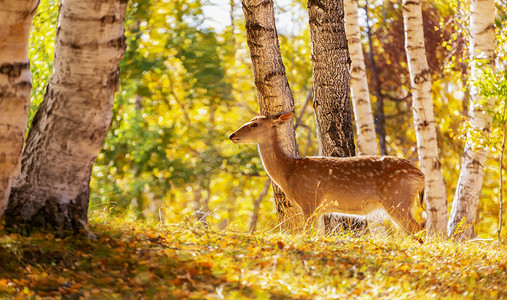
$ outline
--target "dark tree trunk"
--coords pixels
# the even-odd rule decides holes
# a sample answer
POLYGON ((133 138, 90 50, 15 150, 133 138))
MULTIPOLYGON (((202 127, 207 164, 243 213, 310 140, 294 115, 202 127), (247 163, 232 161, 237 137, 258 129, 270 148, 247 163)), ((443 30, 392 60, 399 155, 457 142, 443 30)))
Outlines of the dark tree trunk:
POLYGON ((60 6, 59 26, 56 41, 54 70, 43 101, 33 121, 23 155, 21 172, 13 186, 9 205, 5 215, 7 226, 16 227, 23 224, 39 227, 47 227, 62 231, 79 231, 86 229, 89 197, 89 184, 92 166, 99 152, 111 122, 113 99, 119 83, 118 64, 125 50, 125 41, 123 23, 125 15, 126 0, 98 0, 92 1, 64 0, 60 6))
POLYGON ((350 98, 350 59, 345 31, 343 0, 326 0, 320 1, 308 0, 309 19, 312 45, 313 79, 313 101, 317 122, 317 130, 319 151, 319 155, 342 157, 355 155, 350 98))
MULTIPOLYGON (((279 47, 272 0, 243 0, 242 4, 246 25, 247 41, 250 51, 253 67, 261 115, 267 116, 294 111, 294 100, 288 82, 279 47)), ((285 197, 282 190, 276 184, 272 184, 280 227, 284 231, 296 231, 303 227, 303 219, 300 207, 285 197)), ((290 121, 278 129, 279 138, 283 149, 288 154, 294 157, 298 157, 298 153, 294 130, 294 122, 290 121)))
MULTIPOLYGON (((374 118, 376 134, 377 134, 379 141, 380 155, 388 155, 387 149, 386 136, 385 122, 384 105, 383 98, 380 92, 376 88, 375 95, 376 97, 374 118)), ((375 71, 372 71, 373 76, 379 77, 375 71)))
MULTIPOLYGON (((308 0, 308 6, 312 48, 313 78, 313 104, 315 111, 317 123, 317 135, 319 154, 325 156, 346 157, 355 155, 350 97, 350 59, 345 31, 343 0, 308 0)), ((365 220, 341 215, 334 214, 324 216, 324 223, 328 234, 335 228, 345 228, 347 224, 360 223, 365 224, 365 220)))
POLYGON ((368 9, 365 5, 365 11, 367 18, 367 32, 369 48, 369 53, 368 57, 370 61, 371 67, 372 76, 374 81, 374 91, 376 100, 375 107, 375 113, 374 117, 375 127, 376 133, 379 140, 379 146, 381 155, 388 155, 387 149, 386 136, 385 121, 384 106, 383 97, 381 89, 381 84, 378 69, 375 60, 371 29, 370 24, 369 26, 368 9))
POLYGON ((268 194, 270 185, 271 185, 271 180, 267 180, 265 184, 263 189, 257 198, 255 199, 251 217, 250 219, 250 223, 249 228, 250 232, 254 232, 256 230, 259 214, 260 204, 264 197, 268 194))

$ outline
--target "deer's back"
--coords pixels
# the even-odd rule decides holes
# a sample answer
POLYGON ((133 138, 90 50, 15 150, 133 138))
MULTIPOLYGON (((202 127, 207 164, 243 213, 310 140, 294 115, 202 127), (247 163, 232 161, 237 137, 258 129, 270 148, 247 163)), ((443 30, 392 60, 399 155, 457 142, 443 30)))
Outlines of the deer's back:
POLYGON ((409 161, 404 159, 390 156, 359 156, 357 157, 338 158, 332 157, 308 157, 295 160, 293 171, 288 176, 289 187, 291 191, 287 191, 294 198, 303 198, 307 201, 346 201, 351 209, 356 203, 360 207, 364 207, 367 203, 381 201, 390 191, 403 186, 413 187, 414 190, 420 189, 424 183, 424 177, 421 171, 409 161))

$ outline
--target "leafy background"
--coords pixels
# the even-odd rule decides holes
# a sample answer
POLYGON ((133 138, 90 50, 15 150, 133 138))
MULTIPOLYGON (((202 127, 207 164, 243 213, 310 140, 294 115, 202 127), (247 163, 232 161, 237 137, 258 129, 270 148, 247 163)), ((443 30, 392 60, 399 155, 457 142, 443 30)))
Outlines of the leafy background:
MULTIPOLYGON (((226 138, 230 133, 258 112, 256 95, 240 3, 233 0, 230 26, 216 31, 205 18, 202 7, 210 4, 200 0, 181 1, 141 0, 129 1, 126 23, 127 50, 120 66, 121 85, 115 100, 113 121, 104 146, 93 168, 91 188, 90 210, 131 219, 154 220, 162 224, 191 223, 204 215, 212 228, 248 231, 254 202, 262 192, 267 178, 255 147, 233 144, 226 138)), ((468 111, 468 3, 464 1, 449 1, 433 0, 423 4, 427 53, 433 79, 433 95, 442 168, 447 186, 449 209, 458 177, 468 111)), ((368 72, 372 102, 376 102, 375 79, 379 80, 384 101, 388 153, 417 161, 416 143, 412 123, 408 70, 406 64, 401 6, 397 1, 369 1, 367 24, 364 9, 360 9, 367 69, 371 71, 371 62, 368 58, 372 52, 379 71, 375 74, 368 72), (371 29, 372 49, 368 44, 366 26, 371 29)), ((311 48, 304 1, 274 3, 277 17, 281 24, 292 24, 279 29, 280 46, 299 119, 296 131, 301 156, 316 155, 315 122, 311 105, 307 100, 311 87, 311 48)), ((32 31, 30 57, 33 80, 31 117, 42 99, 51 73, 57 20, 58 2, 53 0, 41 0, 32 31)), ((491 139, 492 151, 485 167, 485 180, 480 204, 477 231, 481 237, 494 237, 498 220, 498 146, 502 135, 498 121, 491 139)), ((504 1, 497 1, 497 66, 505 63, 506 17, 504 1)), ((276 231, 276 215, 270 191, 260 205, 260 217, 257 228, 261 231, 276 231)), ((499 112, 504 104, 499 100, 497 107, 499 112)), ((504 77, 505 70, 500 69, 497 73, 504 77)), ((366 1, 359 1, 360 8, 366 1)))

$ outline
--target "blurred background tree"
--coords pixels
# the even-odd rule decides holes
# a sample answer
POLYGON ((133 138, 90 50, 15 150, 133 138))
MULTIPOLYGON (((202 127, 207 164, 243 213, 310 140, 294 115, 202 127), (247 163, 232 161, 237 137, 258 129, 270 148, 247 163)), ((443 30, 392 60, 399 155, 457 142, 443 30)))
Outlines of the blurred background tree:
MULTIPOLYGON (((227 138, 228 134, 259 112, 240 1, 223 1, 216 11, 222 11, 214 20, 219 19, 227 25, 214 28, 206 9, 215 4, 202 0, 131 0, 128 5, 126 24, 127 49, 120 67, 121 85, 115 101, 113 123, 93 170, 90 209, 108 213, 169 223, 204 221, 213 228, 247 231, 255 201, 262 195, 267 177, 264 171, 256 148, 234 145, 227 138)), ((427 58, 431 71, 435 116, 442 170, 446 184, 449 209, 459 173, 468 105, 468 30, 469 2, 433 0, 422 3, 427 58)), ((385 118, 385 146, 387 154, 401 156, 417 162, 416 138, 413 128, 408 70, 404 50, 403 20, 400 1, 367 1, 359 0, 361 34, 373 111, 376 116, 385 118), (379 98, 383 105, 382 111, 378 110, 379 98)), ((310 40, 305 0, 274 1, 281 52, 296 106, 296 135, 301 156, 317 155, 315 123, 310 96, 312 74, 310 40)), ((53 50, 58 4, 56 0, 41 0, 32 31, 30 57, 33 80, 31 112, 35 112, 44 95, 44 89, 52 69, 53 50)), ((493 149, 487 162, 476 231, 481 236, 495 236, 497 227, 498 215, 498 150, 493 149)), ((259 206, 260 213, 256 228, 261 231, 277 230, 276 214, 271 189, 259 206)), ((497 4, 497 66, 505 62, 504 50, 507 2, 499 0, 497 4)))

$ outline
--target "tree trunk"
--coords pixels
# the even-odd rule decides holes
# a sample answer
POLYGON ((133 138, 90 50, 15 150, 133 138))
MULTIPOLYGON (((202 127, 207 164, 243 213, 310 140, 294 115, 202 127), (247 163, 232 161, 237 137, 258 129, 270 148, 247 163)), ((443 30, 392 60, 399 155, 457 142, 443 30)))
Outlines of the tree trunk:
POLYGON ((367 77, 362 47, 361 43, 360 28, 358 24, 358 6, 356 1, 344 1, 345 19, 345 25, 346 33, 351 60, 350 82, 351 90, 351 97, 353 105, 357 136, 357 145, 358 155, 377 155, 378 152, 375 132, 375 128, 368 88, 367 77))
POLYGON ((255 199, 251 217, 250 221, 249 229, 252 234, 256 229, 259 215, 260 204, 263 198, 268 194, 270 185, 272 181, 268 179, 265 184, 263 189, 257 198, 255 199))
POLYGON ((194 210, 197 223, 200 223, 207 227, 208 224, 207 217, 209 214, 209 202, 211 195, 211 190, 209 182, 208 183, 205 191, 207 196, 203 197, 202 194, 203 189, 201 185, 196 185, 193 191, 194 193, 194 210))
POLYGON ((376 99, 375 104, 375 113, 374 117, 375 129, 378 139, 379 143, 380 153, 382 155, 388 155, 387 148, 386 135, 385 122, 384 105, 379 72, 375 60, 374 51, 371 28, 369 24, 368 7, 368 3, 366 3, 365 8, 366 19, 367 33, 369 49, 369 55, 368 55, 371 65, 372 79, 373 77, 375 90, 374 89, 376 99))
POLYGON ((56 40, 54 69, 43 101, 34 118, 23 155, 21 173, 13 185, 9 206, 6 212, 6 221, 8 226, 27 225, 49 227, 59 230, 80 230, 86 227, 89 196, 89 184, 92 165, 101 148, 111 122, 113 98, 118 88, 119 78, 118 64, 125 50, 125 41, 123 23, 125 15, 126 0, 99 0, 91 1, 63 0, 60 5, 59 24, 56 40))
POLYGON ((403 0, 403 13, 405 33, 405 46, 411 82, 411 86, 413 98, 412 104, 414 117, 414 125, 417 141, 418 152, 421 168, 425 176, 425 196, 426 209, 428 216, 426 228, 429 235, 444 235, 446 229, 447 217, 447 200, 445 183, 441 172, 433 108, 433 103, 431 91, 432 86, 431 73, 426 58, 421 5, 420 0, 403 0))
POLYGON ((193 196, 194 212, 196 220, 196 222, 200 222, 202 221, 206 222, 206 214, 204 210, 203 212, 202 201, 202 189, 200 185, 196 185, 193 189, 193 196))
MULTIPOLYGON (((259 102, 261 115, 267 116, 294 111, 294 100, 288 82, 279 47, 272 0, 243 0, 242 5, 246 23, 247 42, 250 50, 259 102)), ((282 231, 297 231, 304 226, 301 208, 285 197, 282 190, 274 183, 273 188, 278 217, 282 231)), ((294 130, 294 124, 291 120, 278 129, 279 138, 283 149, 288 154, 294 157, 298 157, 298 153, 294 130)))
MULTIPOLYGON (((326 0, 322 1, 308 0, 309 21, 312 45, 313 80, 313 104, 315 111, 317 123, 317 136, 319 155, 341 157, 355 156, 355 151, 352 124, 350 98, 350 76, 349 72, 350 66, 350 60, 345 32, 343 0, 326 0)), ((330 234, 334 228, 343 228, 347 224, 360 223, 365 225, 365 220, 361 218, 350 217, 338 214, 324 215, 325 232, 330 234)))
MULTIPOLYGON (((479 95, 474 83, 478 78, 482 68, 494 68, 495 34, 495 5, 493 0, 471 0, 470 36, 470 47, 471 59, 476 62, 481 59, 489 62, 480 66, 474 64, 471 69, 470 82, 471 87, 469 113, 470 124, 473 130, 478 132, 485 137, 489 135, 491 131, 492 116, 487 111, 491 109, 494 104, 494 99, 484 99, 479 95)), ((482 186, 484 172, 483 167, 489 152, 487 148, 477 144, 470 140, 466 144, 462 159, 461 170, 454 198, 447 228, 449 237, 466 238, 471 238, 475 236, 473 225, 476 221, 476 217, 482 186), (465 219, 464 228, 457 228, 457 225, 465 219)))
POLYGON ((308 5, 310 29, 312 46, 313 80, 313 104, 315 111, 317 123, 317 140, 320 155, 328 156, 343 157, 355 155, 352 124, 350 98, 349 74, 350 60, 345 32, 343 0, 325 0, 321 1, 309 0, 308 5))
POLYGON ((17 1, 1 1, 0 14, 0 57, 0 218, 7 207, 12 183, 19 172, 29 108, 30 104, 31 82, 30 66, 28 61, 29 35, 33 18, 38 5, 38 0, 19 0, 17 1))

